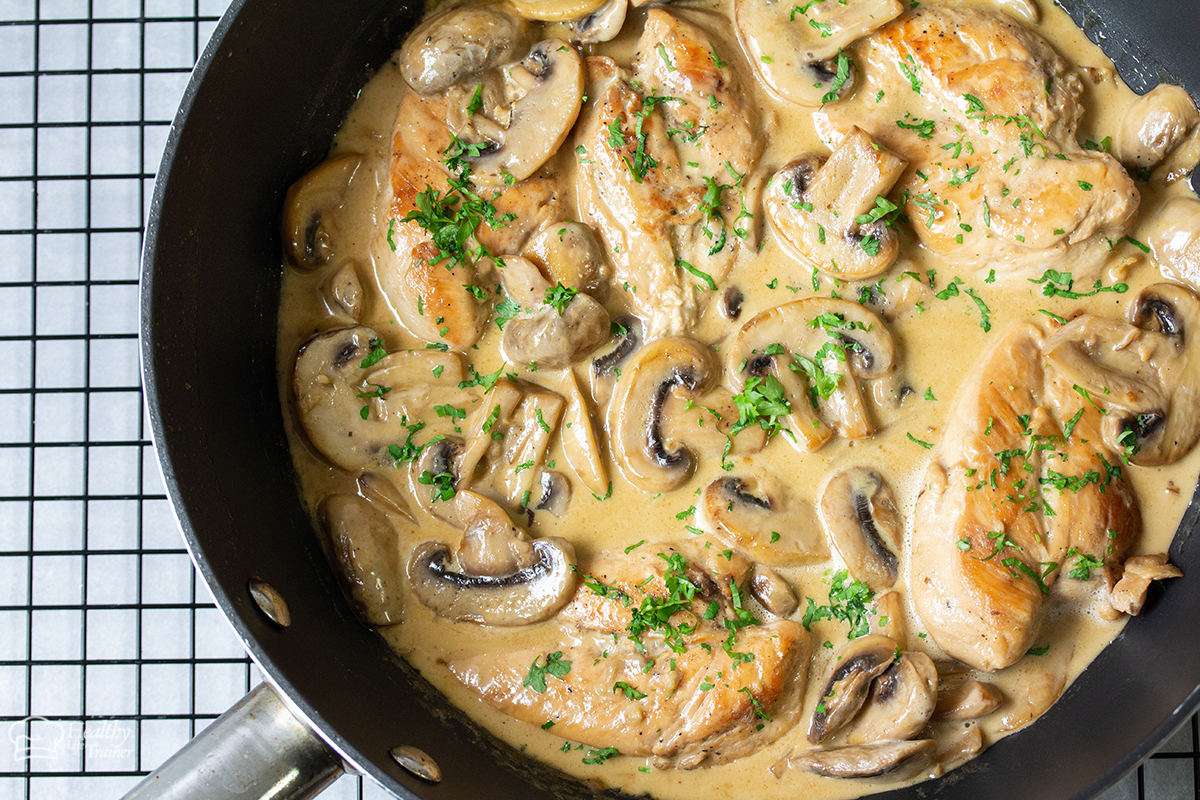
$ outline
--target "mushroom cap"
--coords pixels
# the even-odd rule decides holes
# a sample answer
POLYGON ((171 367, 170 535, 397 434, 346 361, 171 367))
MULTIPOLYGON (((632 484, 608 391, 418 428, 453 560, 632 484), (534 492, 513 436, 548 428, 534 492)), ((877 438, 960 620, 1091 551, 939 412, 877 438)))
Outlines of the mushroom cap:
POLYGON ((792 494, 783 482, 771 476, 743 478, 730 475, 720 477, 709 483, 702 492, 698 515, 698 523, 727 545, 744 550, 761 563, 779 567, 792 567, 827 558, 829 552, 810 504, 792 494))
POLYGON ((831 479, 823 493, 819 507, 821 519, 832 542, 855 580, 864 582, 874 591, 879 592, 892 587, 897 580, 899 569, 898 554, 903 534, 903 523, 891 489, 878 472, 872 468, 859 466, 840 472, 831 479))
POLYGON ((546 303, 551 286, 532 262, 520 257, 505 258, 506 265, 501 271, 506 294, 525 310, 504 325, 502 351, 507 361, 517 364, 535 363, 539 368, 555 369, 565 367, 582 358, 608 340, 610 333, 610 321, 607 311, 592 297, 582 292, 572 296, 562 311, 546 303))
POLYGON ((325 264, 336 250, 339 229, 337 212, 343 204, 351 181, 362 161, 362 155, 347 153, 322 162, 290 187, 285 197, 282 224, 282 237, 286 254, 296 266, 306 269, 314 269, 325 264))
POLYGON ((763 198, 763 206, 768 220, 787 250, 803 263, 842 280, 866 279, 881 274, 895 262, 899 252, 899 237, 896 230, 883 220, 869 218, 878 198, 887 196, 908 165, 905 160, 875 143, 866 133, 854 126, 830 156, 813 175, 813 165, 819 157, 808 155, 789 163, 772 177, 763 198))
POLYGON ((1200 199, 1195 197, 1177 196, 1169 199, 1155 214, 1145 241, 1152 251, 1154 259, 1164 277, 1192 286, 1200 286, 1200 199))
POLYGON ((603 4, 605 0, 505 0, 504 6, 516 14, 527 19, 548 22, 565 22, 579 19, 596 11, 603 4))
POLYGON ((473 175, 477 183, 505 184, 512 180, 519 182, 530 177, 557 152, 574 125, 581 109, 585 83, 583 63, 577 50, 558 39, 548 39, 534 45, 523 60, 504 68, 508 81, 519 94, 509 109, 507 125, 488 137, 494 146, 478 157, 470 159, 473 175))
POLYGON ((574 571, 575 556, 571 543, 556 537, 535 540, 532 544, 533 560, 529 566, 505 576, 480 576, 451 571, 448 567, 449 547, 443 542, 425 542, 415 549, 408 566, 409 585, 419 601, 438 615, 456 622, 465 621, 483 625, 509 627, 540 622, 555 614, 570 598, 574 591, 576 579, 574 571))
POLYGON ((392 460, 386 457, 387 444, 405 441, 407 433, 403 416, 415 419, 434 393, 458 394, 457 385, 462 379, 462 366, 456 354, 433 351, 394 354, 378 362, 371 371, 360 366, 372 349, 372 343, 382 339, 373 329, 359 326, 327 331, 313 337, 299 350, 293 375, 293 388, 299 420, 310 441, 323 456, 336 465, 354 472, 381 463, 391 464, 392 460), (368 382, 392 388, 384 397, 365 399, 358 396, 370 390, 368 382), (432 368, 442 366, 439 376, 433 376, 432 368), (365 420, 360 411, 365 407, 369 410, 365 420))
POLYGON ((608 290, 607 267, 603 248, 595 232, 590 226, 575 221, 557 221, 548 223, 532 236, 522 249, 522 255, 536 266, 551 284, 559 283, 601 300, 605 298, 608 290))
POLYGON ((784 304, 760 313, 742 326, 725 346, 726 367, 735 388, 741 390, 749 377, 769 371, 783 383, 791 409, 786 419, 787 427, 795 434, 797 447, 818 450, 832 435, 826 421, 831 421, 842 435, 852 438, 868 436, 872 430, 855 378, 879 378, 890 373, 895 363, 895 344, 883 320, 859 304, 847 300, 819 297, 810 297, 784 304), (841 346, 847 358, 846 364, 839 368, 830 367, 828 357, 823 365, 833 372, 844 372, 830 396, 816 399, 820 416, 813 409, 811 392, 799 375, 799 367, 792 365, 789 355, 813 360, 822 347, 831 342, 841 346), (783 347, 784 353, 768 353, 774 344, 783 347), (836 326, 829 329, 819 323, 823 320, 836 326))
POLYGON ((523 26, 511 16, 493 7, 455 3, 430 16, 410 33, 401 47, 398 56, 402 78, 419 94, 428 95, 437 93, 509 58, 523 32, 523 26))
POLYGON ((781 618, 790 616, 797 609, 799 602, 794 590, 787 580, 772 569, 762 564, 754 564, 750 579, 750 592, 770 614, 781 618))
POLYGON ((938 699, 938 673, 931 659, 922 652, 905 652, 872 682, 870 694, 861 712, 855 719, 847 737, 848 744, 857 744, 885 740, 904 740, 916 737, 925 727, 934 712, 938 699))
POLYGON ((602 4, 586 15, 563 23, 568 38, 573 42, 596 43, 611 41, 618 35, 623 27, 628 13, 629 0, 603 0, 602 4))
POLYGON ((1046 343, 1047 360, 1072 383, 1086 389, 1094 401, 1108 407, 1103 426, 1104 441, 1116 452, 1124 452, 1131 463, 1140 466, 1159 466, 1173 463, 1192 449, 1200 435, 1200 416, 1193 412, 1200 400, 1200 360, 1191 355, 1191 332, 1200 329, 1200 298, 1184 287, 1171 283, 1158 283, 1145 288, 1129 306, 1126 323, 1086 314, 1057 330, 1046 343))
POLYGON ((461 490, 456 493, 455 503, 458 520, 464 528, 463 540, 457 552, 457 561, 463 573, 475 576, 498 577, 510 575, 533 564, 533 550, 528 536, 513 524, 506 512, 494 501, 473 491, 461 490))
POLYGON ((403 561, 400 554, 400 539, 388 516, 365 499, 354 495, 335 494, 321 501, 320 513, 342 584, 357 615, 367 624, 380 626, 398 624, 403 620, 403 600, 399 578, 403 572, 403 561))
POLYGON ((1137 169, 1151 169, 1158 166, 1187 136, 1200 122, 1200 113, 1188 92, 1181 87, 1168 84, 1160 84, 1131 104, 1122 120, 1116 141, 1115 154, 1122 163, 1137 169))
POLYGON ((899 648, 895 641, 885 636, 873 634, 851 640, 839 649, 809 726, 808 739, 812 744, 819 744, 854 718, 862 707, 874 679, 887 670, 900 654, 899 648))
MULTIPOLYGON (((741 43, 770 93, 779 99, 811 107, 820 106, 833 87, 836 71, 835 57, 854 41, 872 32, 901 14, 904 8, 898 0, 869 0, 844 4, 827 3, 806 4, 804 15, 809 22, 795 21, 796 4, 779 0, 735 0, 734 20, 741 43)), ((850 75, 836 91, 835 97, 839 99, 849 93, 856 81, 852 61, 850 75)))
POLYGON ((791 757, 790 764, 819 775, 836 778, 866 778, 885 777, 899 779, 911 776, 929 764, 937 750, 937 742, 932 739, 918 740, 882 741, 863 744, 811 749, 791 757))
POLYGON ((623 475, 636 487, 650 494, 670 491, 681 486, 693 469, 693 457, 684 446, 672 451, 667 449, 661 429, 662 412, 668 393, 681 391, 694 397, 706 391, 714 380, 716 371, 711 351, 693 340, 680 337, 667 337, 650 342, 637 353, 617 384, 608 411, 608 427, 613 458, 623 475))

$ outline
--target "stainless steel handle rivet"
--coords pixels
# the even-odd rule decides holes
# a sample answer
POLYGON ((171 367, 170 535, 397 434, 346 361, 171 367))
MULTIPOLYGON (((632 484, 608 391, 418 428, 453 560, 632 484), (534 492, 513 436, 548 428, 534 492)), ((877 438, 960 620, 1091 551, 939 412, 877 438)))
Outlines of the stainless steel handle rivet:
POLYGON ((393 747, 388 753, 402 768, 421 779, 433 783, 441 782, 442 774, 439 766, 428 754, 418 748, 406 745, 393 747))

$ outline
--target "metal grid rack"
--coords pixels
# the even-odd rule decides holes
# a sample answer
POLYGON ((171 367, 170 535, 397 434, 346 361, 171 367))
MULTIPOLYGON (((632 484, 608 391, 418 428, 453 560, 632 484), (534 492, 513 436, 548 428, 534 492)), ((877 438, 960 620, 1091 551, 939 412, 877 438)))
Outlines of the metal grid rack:
MULTIPOLYGON (((142 403, 137 346, 137 281, 143 221, 170 122, 195 60, 230 0, 0 0, 0 732, 0 800, 119 797, 261 679, 191 566, 163 489, 142 403)), ((1194 718, 1157 755, 1104 796, 1106 800, 1200 798, 1200 731, 1194 718)), ((386 797, 375 785, 347 776, 328 791, 332 798, 386 797)))

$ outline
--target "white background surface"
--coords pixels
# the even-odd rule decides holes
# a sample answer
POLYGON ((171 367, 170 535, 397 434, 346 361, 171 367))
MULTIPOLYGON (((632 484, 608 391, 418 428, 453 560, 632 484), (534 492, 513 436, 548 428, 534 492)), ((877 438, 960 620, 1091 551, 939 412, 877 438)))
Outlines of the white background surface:
MULTIPOLYGON (((137 347, 137 280, 142 226, 167 132, 191 68, 230 0, 0 0, 0 798, 117 798, 260 680, 192 568, 164 494, 141 399, 137 347)), ((1154 759, 1106 795, 1104 800, 1195 798, 1197 794, 1196 721, 1192 720, 1154 759)), ((384 797, 383 791, 348 776, 328 792, 329 798, 384 797)))

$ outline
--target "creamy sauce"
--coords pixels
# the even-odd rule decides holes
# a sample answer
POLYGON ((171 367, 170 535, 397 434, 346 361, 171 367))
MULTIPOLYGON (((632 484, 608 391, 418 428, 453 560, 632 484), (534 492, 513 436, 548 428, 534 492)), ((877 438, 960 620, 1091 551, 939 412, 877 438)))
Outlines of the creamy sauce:
MULTIPOLYGON (((1042 308, 1067 318, 1080 309, 1120 319, 1139 290, 1162 279, 1150 257, 1127 245, 1114 250, 1102 273, 1105 283, 1127 281, 1129 294, 1107 293, 1079 301, 1040 297, 1036 286, 1017 290, 988 286, 972 275, 963 276, 991 308, 992 332, 981 329, 979 310, 965 294, 940 301, 926 291, 920 313, 913 307, 887 323, 898 347, 896 382, 876 387, 867 403, 880 431, 864 441, 835 438, 816 453, 803 453, 775 440, 759 453, 740 458, 736 473, 784 475, 794 494, 815 506, 829 475, 859 463, 875 467, 892 486, 908 526, 931 453, 909 439, 939 442, 956 390, 978 357, 1012 324, 1028 321, 1047 328, 1042 308), (916 390, 897 405, 890 395, 901 381, 916 390)), ((725 796, 842 798, 887 788, 878 781, 825 779, 797 769, 772 769, 792 752, 806 748, 807 719, 818 700, 835 649, 846 641, 846 624, 820 620, 811 627, 814 654, 800 722, 777 741, 733 763, 705 769, 650 769, 650 759, 621 757, 596 766, 582 765, 579 744, 564 752, 563 738, 500 713, 454 679, 445 662, 482 653, 529 649, 552 651, 578 636, 577 629, 554 620, 519 628, 494 628, 445 621, 411 598, 404 606, 403 623, 379 629, 382 636, 450 700, 499 737, 550 765, 595 784, 663 798, 725 796)), ((336 259, 317 271, 285 268, 278 340, 279 379, 293 455, 303 494, 314 510, 322 499, 336 493, 356 493, 355 476, 331 465, 312 448, 297 422, 291 386, 296 352, 314 333, 351 323, 331 310, 325 287, 333 271, 350 258, 363 265, 373 264, 387 215, 379 203, 386 192, 393 125, 406 88, 395 63, 388 63, 363 90, 329 153, 360 153, 366 158, 354 178, 340 217, 346 221, 336 259)), ((674 492, 651 498, 627 483, 611 462, 612 498, 600 502, 576 481, 568 515, 560 519, 539 511, 529 532, 535 537, 560 536, 571 542, 580 558, 638 543, 688 538, 678 514, 696 502, 699 491, 721 473, 719 459, 701 456, 690 480, 674 492)), ((1036 644, 1050 649, 998 673, 975 676, 998 685, 1011 700, 980 722, 985 746, 1021 724, 1023 681, 1069 684, 1121 630, 1125 620, 1109 622, 1063 598, 1057 587, 1036 644)), ((763 229, 760 253, 744 247, 724 284, 742 289, 746 300, 738 322, 730 324, 710 302, 691 336, 717 347, 739 324, 778 304, 814 295, 812 273, 782 249, 776 236, 763 229)), ((1041 0, 1038 29, 1075 68, 1093 68, 1098 81, 1085 76, 1080 140, 1114 135, 1135 95, 1117 78, 1110 62, 1054 4, 1041 0)), ((1145 524, 1132 553, 1166 553, 1200 472, 1199 449, 1168 468, 1125 468, 1136 490, 1145 524)), ((803 152, 829 152, 814 127, 812 110, 773 100, 749 74, 743 76, 766 120, 761 168, 771 172, 803 152)), ((382 333, 390 351, 424 346, 397 324, 368 278, 375 270, 359 268, 367 303, 360 322, 382 333)), ((892 283, 905 271, 939 270, 938 290, 956 273, 902 226, 901 257, 881 278, 892 283)), ((419 527, 396 518, 404 564, 416 543, 437 538, 456 546, 461 533, 424 513, 409 497, 419 527)), ((835 554, 826 562, 778 571, 795 587, 803 612, 805 596, 825 604, 830 572, 843 567, 835 554)), ((1167 199, 1189 193, 1185 182, 1142 184, 1141 222, 1131 235, 1145 241, 1142 229, 1167 199)), ((481 374, 500 368, 500 331, 489 322, 484 338, 466 356, 481 374)), ((908 640, 903 647, 944 659, 906 599, 908 640)), ((625 64, 636 42, 642 15, 633 10, 620 39, 598 48, 625 64)), ((870 118, 879 114, 873 95, 860 84, 853 97, 835 106, 838 116, 870 118)), ((885 120, 902 116, 905 97, 888 100, 885 120)), ((449 430, 447 421, 432 418, 422 437, 449 430)), ((546 460, 567 463, 556 435, 546 460)), ((518 367, 509 369, 536 383, 546 376, 518 367)), ((587 360, 576 366, 581 385, 587 387, 587 360)), ((820 278, 820 295, 835 289, 829 277, 820 278)), ((716 0, 701 5, 728 14, 725 3, 716 0)), ((906 558, 896 588, 905 593, 906 558)), ((622 310, 615 296, 609 303, 614 319, 622 310)), ((853 299, 858 288, 849 285, 838 292, 853 299)), ((963 5, 996 8, 980 0, 963 5)), ((731 34, 725 50, 737 47, 731 34)))

